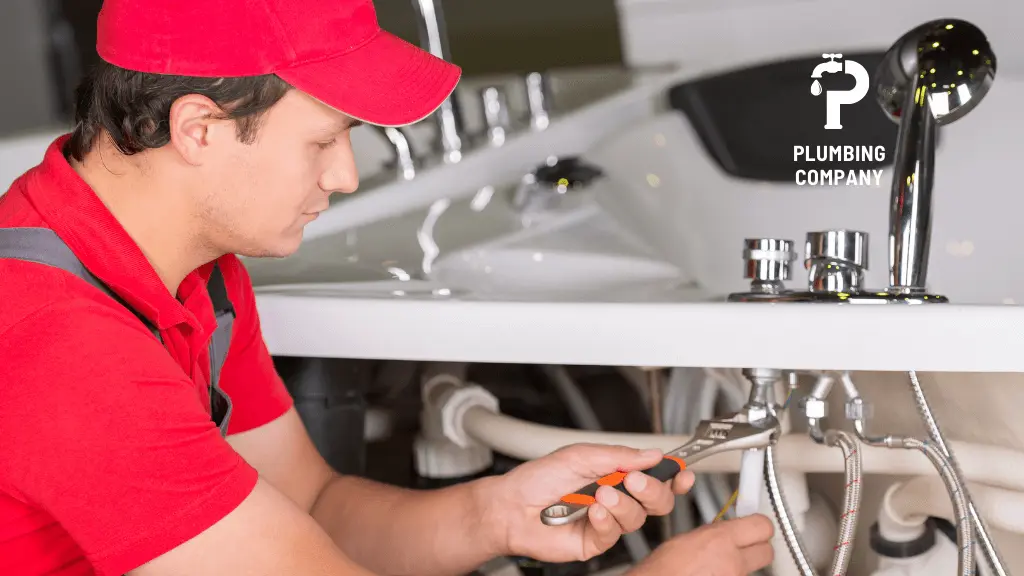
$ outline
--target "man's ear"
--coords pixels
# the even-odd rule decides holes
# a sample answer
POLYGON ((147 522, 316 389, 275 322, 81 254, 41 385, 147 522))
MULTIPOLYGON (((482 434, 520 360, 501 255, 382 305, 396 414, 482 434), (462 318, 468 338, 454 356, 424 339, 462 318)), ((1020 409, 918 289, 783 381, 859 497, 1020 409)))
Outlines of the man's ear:
POLYGON ((234 138, 234 127, 225 119, 223 110, 207 97, 196 94, 191 94, 179 98, 172 104, 169 116, 170 143, 186 162, 192 165, 201 165, 210 145, 218 139, 228 135, 234 138))

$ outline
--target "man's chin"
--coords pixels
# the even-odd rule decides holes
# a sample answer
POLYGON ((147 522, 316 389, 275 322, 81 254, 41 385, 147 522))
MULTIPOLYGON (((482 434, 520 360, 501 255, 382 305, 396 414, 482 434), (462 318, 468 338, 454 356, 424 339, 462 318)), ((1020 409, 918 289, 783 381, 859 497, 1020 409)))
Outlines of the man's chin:
POLYGON ((244 256, 250 258, 285 258, 291 256, 297 252, 301 245, 302 237, 302 230, 293 238, 284 238, 273 244, 258 246, 247 247, 246 250, 237 252, 238 255, 244 256))

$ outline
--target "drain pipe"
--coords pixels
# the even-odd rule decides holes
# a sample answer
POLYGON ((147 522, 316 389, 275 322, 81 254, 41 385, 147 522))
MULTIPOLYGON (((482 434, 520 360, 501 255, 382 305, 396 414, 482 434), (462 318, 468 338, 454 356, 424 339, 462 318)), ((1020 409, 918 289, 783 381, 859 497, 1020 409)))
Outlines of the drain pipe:
MULTIPOLYGON (((495 451, 520 460, 536 459, 571 444, 588 443, 619 445, 642 449, 651 448, 669 451, 689 441, 692 436, 609 432, 593 432, 549 426, 510 417, 482 405, 461 404, 454 407, 450 419, 449 431, 462 442, 478 442, 495 451)), ((947 442, 957 454, 967 480, 986 485, 1024 492, 1024 453, 1000 447, 957 441, 947 442)), ((805 434, 787 434, 779 439, 774 452, 797 455, 801 457, 780 459, 782 469, 809 473, 836 473, 845 471, 843 460, 836 458, 836 449, 817 444, 805 434)), ((862 473, 913 476, 930 476, 936 473, 931 461, 918 451, 904 451, 861 445, 863 456, 862 473)), ((727 453, 708 457, 696 464, 694 469, 704 472, 737 473, 739 468, 738 459, 727 453)))

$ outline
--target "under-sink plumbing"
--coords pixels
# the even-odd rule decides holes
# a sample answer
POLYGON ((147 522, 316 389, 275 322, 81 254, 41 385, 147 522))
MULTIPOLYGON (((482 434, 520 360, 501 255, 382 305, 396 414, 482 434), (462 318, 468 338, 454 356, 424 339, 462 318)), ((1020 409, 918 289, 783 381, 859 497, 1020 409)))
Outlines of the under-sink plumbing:
MULTIPOLYGON (((868 269, 868 235, 862 231, 828 230, 807 233, 804 249, 804 265, 808 272, 806 290, 789 290, 785 285, 797 254, 792 240, 772 238, 746 239, 744 245, 745 277, 751 281, 749 291, 728 295, 729 302, 800 302, 874 304, 900 303, 920 304, 949 302, 945 297, 927 292, 926 283, 931 231, 932 191, 935 175, 935 138, 938 127, 951 123, 973 109, 987 93, 995 76, 996 58, 982 30, 963 20, 945 19, 928 22, 903 35, 887 52, 875 74, 876 98, 884 113, 899 124, 889 214, 889 288, 875 291, 864 286, 864 271, 868 269)), ((840 541, 851 547, 859 495, 859 469, 858 442, 871 446, 922 451, 927 456, 944 482, 953 504, 959 552, 958 575, 974 574, 974 544, 996 576, 1009 574, 967 489, 963 475, 936 422, 915 372, 909 374, 917 408, 928 429, 928 440, 888 435, 870 436, 866 427, 871 408, 860 396, 848 372, 823 372, 802 406, 814 441, 843 448, 847 461, 847 487, 840 541), (854 423, 856 435, 821 428, 833 383, 841 382, 846 398, 846 417, 854 423)), ((803 576, 815 575, 788 513, 776 474, 776 465, 770 447, 763 465, 772 503, 789 550, 803 576)), ((755 386, 767 376, 780 377, 786 370, 749 369, 743 372, 755 386)), ((849 560, 838 547, 831 574, 844 574, 849 560)))

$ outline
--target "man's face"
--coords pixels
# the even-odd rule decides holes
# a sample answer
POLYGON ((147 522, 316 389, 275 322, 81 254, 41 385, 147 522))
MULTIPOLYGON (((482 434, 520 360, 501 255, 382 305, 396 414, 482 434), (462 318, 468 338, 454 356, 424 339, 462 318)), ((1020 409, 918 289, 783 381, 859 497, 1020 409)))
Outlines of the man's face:
POLYGON ((291 90, 263 116, 255 142, 247 144, 220 134, 213 160, 203 166, 199 216, 204 228, 204 236, 220 250, 252 257, 282 257, 294 253, 300 245, 304 227, 328 206, 328 197, 334 192, 353 193, 359 184, 350 140, 350 130, 357 122, 297 90, 291 90))

